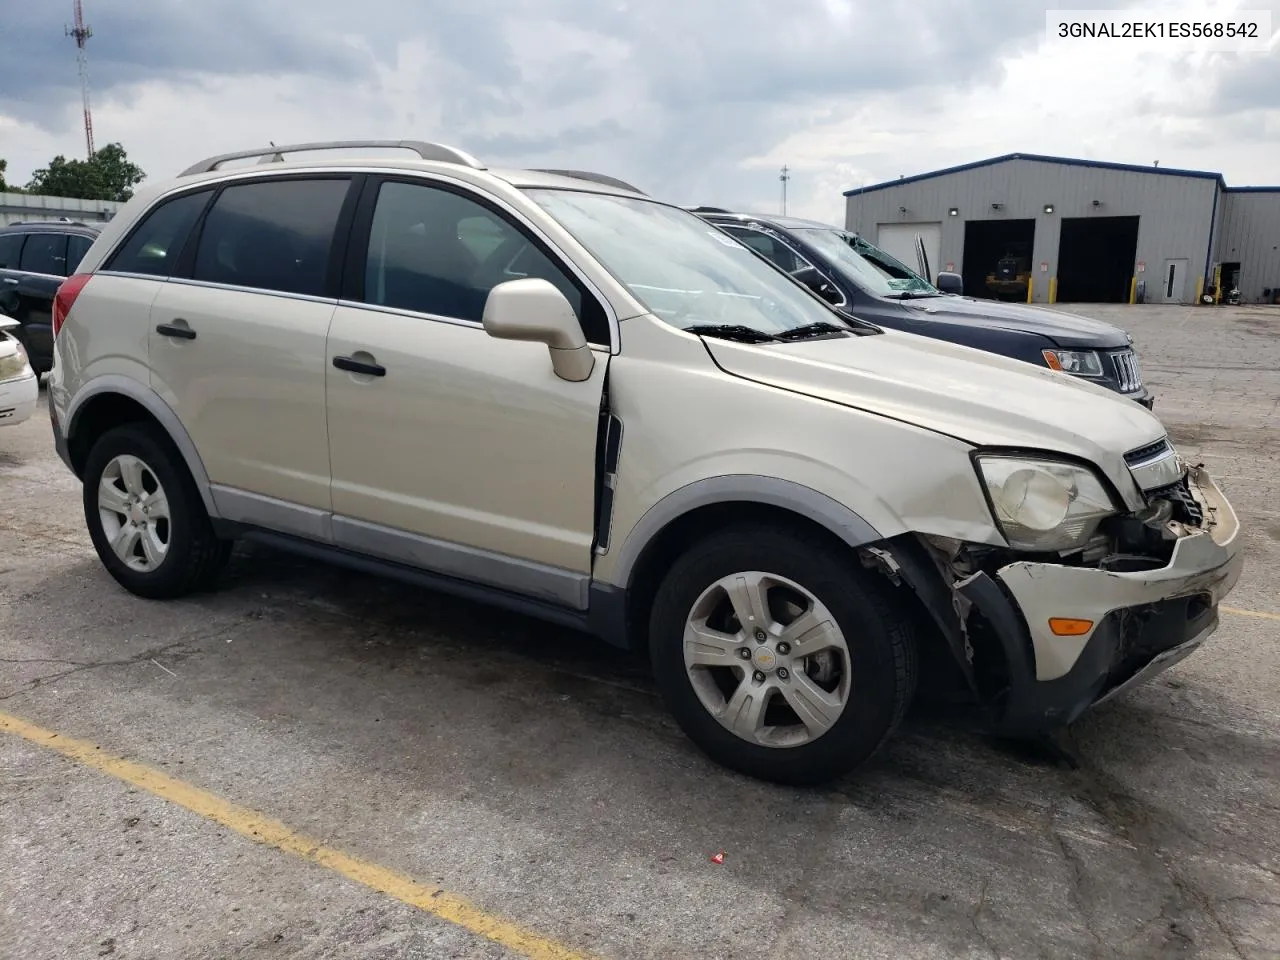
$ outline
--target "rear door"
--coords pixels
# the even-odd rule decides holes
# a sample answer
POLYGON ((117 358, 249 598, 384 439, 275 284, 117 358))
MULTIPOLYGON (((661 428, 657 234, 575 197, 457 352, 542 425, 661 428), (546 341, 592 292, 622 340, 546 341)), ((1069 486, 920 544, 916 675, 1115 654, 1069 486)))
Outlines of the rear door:
POLYGON ((52 356, 52 305, 57 289, 67 274, 67 234, 53 231, 29 233, 18 265, 22 275, 17 288, 19 299, 19 312, 17 318, 23 323, 23 335, 35 366, 43 370, 48 366, 52 356))
POLYGON ((296 176, 234 181, 223 187, 197 223, 193 239, 183 251, 177 274, 164 284, 151 308, 149 353, 153 388, 172 406, 192 438, 212 483, 216 500, 223 515, 302 535, 324 537, 330 504, 328 439, 325 420, 325 341, 336 302, 333 266, 334 240, 352 182, 351 174, 327 176, 296 176))
POLYGON ((0 313, 17 319, 18 305, 18 297, 17 288, 20 282, 20 273, 18 268, 21 257, 21 253, 26 237, 25 233, 13 232, 0 235, 0 313))
POLYGON ((353 238, 343 302, 334 317, 328 344, 328 425, 333 476, 334 535, 340 546, 572 605, 584 604, 586 577, 591 570, 596 488, 596 448, 610 339, 605 310, 562 259, 522 221, 478 194, 451 184, 391 179, 370 183, 353 238), (566 382, 555 375, 545 345, 490 338, 481 323, 486 296, 497 283, 528 276, 549 280, 569 298, 597 355, 594 371, 586 382, 566 382), (334 367, 346 357, 382 368, 378 376, 334 367))

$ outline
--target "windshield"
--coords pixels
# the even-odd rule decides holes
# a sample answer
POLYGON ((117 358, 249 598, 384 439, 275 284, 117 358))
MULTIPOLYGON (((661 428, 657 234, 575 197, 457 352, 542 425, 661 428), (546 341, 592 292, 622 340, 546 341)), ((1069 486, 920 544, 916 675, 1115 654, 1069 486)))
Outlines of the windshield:
POLYGON ((813 324, 849 326, 834 311, 745 246, 692 213, 655 202, 625 197, 558 190, 530 189, 526 192, 584 245, 655 316, 682 329, 716 327, 748 328, 764 335, 775 335, 813 324))
POLYGON ((889 254, 852 233, 831 228, 803 228, 795 230, 807 243, 822 253, 855 282, 877 296, 892 296, 907 294, 941 295, 935 287, 889 254))

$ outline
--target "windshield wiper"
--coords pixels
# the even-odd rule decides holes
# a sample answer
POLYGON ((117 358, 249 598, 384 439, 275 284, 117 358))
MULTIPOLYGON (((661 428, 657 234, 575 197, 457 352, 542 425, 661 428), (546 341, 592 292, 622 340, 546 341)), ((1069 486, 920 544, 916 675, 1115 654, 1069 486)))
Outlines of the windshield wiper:
POLYGON ((712 336, 749 343, 775 342, 778 338, 773 335, 748 326, 728 324, 721 325, 713 324, 701 324, 688 327, 682 329, 691 334, 712 336))
POLYGON ((940 293, 921 291, 902 291, 894 293, 886 294, 886 298, 904 300, 908 299, 929 298, 937 297, 943 295, 940 293))
POLYGON ((786 330, 776 335, 777 340, 796 340, 836 333, 849 334, 853 332, 849 328, 825 321, 819 321, 786 330))

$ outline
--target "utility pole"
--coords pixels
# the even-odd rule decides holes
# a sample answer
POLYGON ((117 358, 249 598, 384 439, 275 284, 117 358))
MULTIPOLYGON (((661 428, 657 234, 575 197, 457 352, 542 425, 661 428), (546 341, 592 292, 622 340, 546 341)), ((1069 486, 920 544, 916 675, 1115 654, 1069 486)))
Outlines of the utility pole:
POLYGON ((782 185, 782 215, 785 216, 787 212, 787 184, 790 178, 788 167, 783 165, 779 179, 782 185))
POLYGON ((86 159, 91 160, 95 154, 90 104, 90 91, 88 75, 87 41, 93 34, 91 28, 85 26, 81 0, 74 0, 74 11, 75 25, 65 29, 65 34, 74 38, 77 46, 77 59, 82 89, 83 113, 87 152, 86 159))

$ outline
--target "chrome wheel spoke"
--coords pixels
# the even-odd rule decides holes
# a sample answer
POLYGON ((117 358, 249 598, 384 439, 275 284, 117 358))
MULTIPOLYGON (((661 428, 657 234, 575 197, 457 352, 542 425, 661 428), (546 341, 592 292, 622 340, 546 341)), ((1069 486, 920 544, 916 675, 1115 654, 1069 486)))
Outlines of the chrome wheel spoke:
POLYGON ((111 541, 112 549, 121 560, 128 562, 136 559, 134 555, 140 535, 140 531, 130 523, 123 523, 111 541))
POLYGON ((835 648, 842 650, 847 649, 842 636, 832 619, 814 608, 814 606, 783 628, 779 638, 789 643, 798 656, 808 656, 825 649, 835 648))
POLYGON ((140 538, 146 561, 149 566, 156 566, 163 560, 167 545, 161 542, 153 525, 147 525, 140 533, 140 538))
POLYGON ((742 738, 753 741, 757 740, 764 727, 764 717, 771 689, 767 686, 755 684, 748 676, 741 681, 733 695, 726 704, 722 716, 722 722, 742 738))
POLYGON ((116 486, 112 478, 105 475, 101 479, 98 492, 98 501, 100 509, 110 511, 120 516, 127 516, 128 510, 128 494, 116 486))
POLYGON ((121 456, 119 460, 119 468, 122 481, 127 492, 134 497, 143 497, 147 495, 143 480, 145 466, 140 459, 130 456, 121 456))
POLYGON ((831 728, 842 714, 845 704, 837 694, 825 691, 804 673, 794 673, 791 678, 791 682, 780 687, 783 696, 812 736, 817 737, 831 728))
POLYGON ((736 666, 742 664, 738 652, 742 645, 741 639, 736 635, 732 635, 711 629, 706 624, 706 620, 702 619, 688 623, 685 633, 685 657, 687 665, 708 666, 736 666))
POLYGON ((756 630, 768 630, 771 620, 768 612, 767 597, 767 583, 763 574, 755 573, 743 573, 722 581, 742 630, 749 636, 756 630))
POLYGON ((163 488, 158 487, 155 491, 144 498, 141 505, 147 513, 148 519, 153 522, 159 519, 169 519, 169 505, 163 488))

